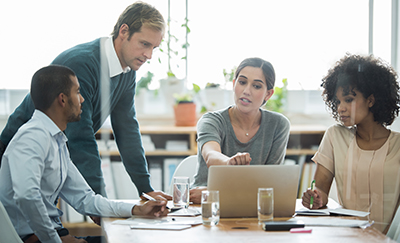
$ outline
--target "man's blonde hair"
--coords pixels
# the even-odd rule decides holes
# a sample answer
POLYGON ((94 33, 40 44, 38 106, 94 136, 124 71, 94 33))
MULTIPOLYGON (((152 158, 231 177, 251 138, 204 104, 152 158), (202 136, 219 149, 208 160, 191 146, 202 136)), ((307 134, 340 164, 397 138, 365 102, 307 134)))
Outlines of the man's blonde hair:
POLYGON ((114 41, 118 37, 120 28, 123 24, 127 24, 129 27, 129 38, 136 32, 140 32, 143 25, 150 28, 154 30, 160 31, 164 36, 165 28, 165 22, 163 17, 159 11, 154 7, 144 2, 138 1, 128 6, 120 16, 117 22, 114 27, 112 34, 114 41))

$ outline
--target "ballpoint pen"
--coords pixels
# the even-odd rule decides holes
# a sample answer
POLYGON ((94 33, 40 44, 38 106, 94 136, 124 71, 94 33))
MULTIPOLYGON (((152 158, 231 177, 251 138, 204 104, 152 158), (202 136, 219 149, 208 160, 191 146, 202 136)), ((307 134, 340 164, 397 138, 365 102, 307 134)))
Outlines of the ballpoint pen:
MULTIPOLYGON (((310 208, 311 210, 313 206, 313 202, 314 198, 315 197, 311 196, 310 203, 310 208)), ((315 183, 315 179, 314 179, 311 184, 311 191, 314 191, 315 183)))
POLYGON ((156 199, 145 193, 142 193, 142 196, 149 200, 154 201, 158 201, 156 199))
MULTIPOLYGON (((156 199, 145 193, 142 193, 142 196, 149 200, 153 201, 157 201, 156 199)), ((172 208, 172 209, 167 206, 166 205, 167 210, 170 210, 168 211, 173 212, 178 210, 181 208, 172 208)))

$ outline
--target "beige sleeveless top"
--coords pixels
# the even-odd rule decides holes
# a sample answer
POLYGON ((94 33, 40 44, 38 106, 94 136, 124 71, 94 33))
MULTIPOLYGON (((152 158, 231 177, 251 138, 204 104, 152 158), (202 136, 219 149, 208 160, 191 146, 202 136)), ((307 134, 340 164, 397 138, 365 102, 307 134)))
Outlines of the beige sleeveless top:
POLYGON ((382 231, 389 225, 397 208, 400 192, 400 134, 392 131, 389 137, 383 146, 377 150, 363 150, 358 147, 355 135, 355 130, 338 125, 329 128, 324 136, 318 151, 311 160, 322 165, 334 174, 336 180, 339 200, 341 205, 345 208, 370 212, 369 219, 374 220, 374 227, 382 231))

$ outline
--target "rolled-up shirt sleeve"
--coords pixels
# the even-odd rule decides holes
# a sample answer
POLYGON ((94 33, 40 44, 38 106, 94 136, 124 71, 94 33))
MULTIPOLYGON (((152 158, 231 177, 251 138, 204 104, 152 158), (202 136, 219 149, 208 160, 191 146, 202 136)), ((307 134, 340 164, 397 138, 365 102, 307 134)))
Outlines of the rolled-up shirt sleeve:
POLYGON ((93 216, 116 217, 128 217, 132 216, 132 209, 135 204, 128 203, 119 201, 113 201, 108 199, 104 197, 99 194, 95 194, 72 162, 70 162, 68 166, 68 170, 67 177, 63 186, 60 192, 60 197, 73 207, 77 211, 82 214, 93 216))

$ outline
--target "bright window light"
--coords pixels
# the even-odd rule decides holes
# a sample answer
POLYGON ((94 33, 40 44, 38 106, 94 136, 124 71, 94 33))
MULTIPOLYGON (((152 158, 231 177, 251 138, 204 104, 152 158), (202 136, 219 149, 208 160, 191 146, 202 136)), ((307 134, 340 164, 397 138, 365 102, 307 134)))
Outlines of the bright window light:
MULTIPOLYGON (((347 52, 351 53, 368 54, 368 0, 331 0, 327 1, 313 0, 301 1, 295 0, 271 1, 250 0, 244 1, 220 0, 188 0, 188 16, 190 29, 188 59, 188 82, 197 84, 203 88, 207 82, 224 83, 223 69, 231 69, 239 64, 244 58, 256 56, 266 59, 274 65, 277 76, 277 86, 284 77, 288 79, 289 89, 318 89, 322 78, 333 64, 347 52)), ((1 61, 2 79, 0 83, 0 89, 28 89, 33 73, 40 68, 47 65, 61 52, 75 45, 93 40, 110 34, 119 15, 133 1, 77 0, 61 1, 47 0, 1 1, 0 6, 0 23, 2 31, 1 45, 1 61)), ((138 71, 138 79, 149 71, 153 72, 155 80, 166 77, 167 67, 165 54, 157 50, 154 54, 152 60, 138 71)), ((179 42, 184 42, 184 30, 180 25, 184 23, 185 13, 185 0, 171 0, 171 16, 172 24, 177 26, 170 30, 178 37, 179 42)), ((390 47, 390 24, 383 20, 375 23, 375 29, 379 34, 374 38, 374 42, 390 47)), ((152 0, 145 1, 157 7, 167 21, 168 1, 152 0)), ((185 62, 179 60, 173 67, 178 78, 185 78, 185 62)), ((390 51, 386 47, 375 49, 385 60, 390 61, 390 51)), ((375 8, 386 16, 390 16, 390 6, 375 8)), ((375 12, 377 18, 383 14, 375 12)), ((152 86, 157 89, 157 81, 152 86)))

